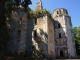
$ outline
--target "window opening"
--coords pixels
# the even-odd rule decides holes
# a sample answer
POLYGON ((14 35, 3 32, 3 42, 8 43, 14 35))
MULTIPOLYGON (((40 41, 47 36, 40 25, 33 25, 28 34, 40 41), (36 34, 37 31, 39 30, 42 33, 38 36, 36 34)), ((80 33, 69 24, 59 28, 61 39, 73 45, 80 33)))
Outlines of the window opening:
POLYGON ((61 38, 61 33, 59 33, 59 38, 61 38))
POLYGON ((58 28, 60 28, 60 22, 58 25, 58 28))
POLYGON ((60 51, 60 56, 63 57, 64 55, 63 56, 63 51, 60 51))
POLYGON ((58 10, 57 13, 58 14, 59 14, 58 10))
POLYGON ((32 46, 32 49, 34 49, 34 46, 32 46))
POLYGON ((18 30, 17 35, 18 39, 19 38, 21 34, 21 30, 18 30))
POLYGON ((20 51, 20 55, 23 55, 25 53, 21 52, 20 51))
POLYGON ((22 24, 22 18, 19 18, 19 19, 18 23, 21 24, 22 24))
POLYGON ((35 25, 37 25, 37 17, 34 21, 35 25))

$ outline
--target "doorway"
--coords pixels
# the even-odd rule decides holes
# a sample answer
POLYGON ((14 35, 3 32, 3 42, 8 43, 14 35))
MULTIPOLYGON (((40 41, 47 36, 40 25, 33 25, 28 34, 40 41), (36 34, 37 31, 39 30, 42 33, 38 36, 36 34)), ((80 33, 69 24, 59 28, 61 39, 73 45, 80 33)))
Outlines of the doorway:
POLYGON ((64 57, 63 51, 60 51, 60 57, 64 57))

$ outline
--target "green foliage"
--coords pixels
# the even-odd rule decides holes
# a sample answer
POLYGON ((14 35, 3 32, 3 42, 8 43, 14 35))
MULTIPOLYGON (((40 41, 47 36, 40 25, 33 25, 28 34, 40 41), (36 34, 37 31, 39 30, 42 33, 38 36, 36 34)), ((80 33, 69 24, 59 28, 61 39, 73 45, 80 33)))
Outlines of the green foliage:
POLYGON ((80 54, 80 25, 79 27, 75 27, 73 28, 74 36, 76 47, 76 51, 79 56, 80 54))
POLYGON ((27 8, 29 4, 32 4, 31 0, 23 0, 21 4, 25 9, 27 8))
POLYGON ((48 15, 53 21, 53 19, 49 10, 44 9, 42 10, 38 10, 34 11, 30 9, 29 11, 30 17, 31 18, 35 18, 42 17, 46 15, 48 15))
POLYGON ((77 30, 79 31, 77 31, 79 36, 80 36, 80 25, 77 30))
POLYGON ((21 3, 21 0, 6 0, 5 3, 5 15, 8 17, 12 16, 11 15, 12 10, 15 8, 19 7, 20 5, 21 4, 24 8, 25 11, 29 10, 28 9, 28 5, 33 3, 30 1, 32 0, 23 0, 21 3))

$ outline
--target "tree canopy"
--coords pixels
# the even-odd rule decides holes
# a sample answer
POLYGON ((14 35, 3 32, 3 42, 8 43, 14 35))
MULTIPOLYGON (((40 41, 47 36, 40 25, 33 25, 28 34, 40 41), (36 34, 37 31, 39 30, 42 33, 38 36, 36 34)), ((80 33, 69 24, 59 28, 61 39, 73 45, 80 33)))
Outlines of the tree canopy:
POLYGON ((73 27, 74 37, 76 47, 76 51, 79 56, 80 54, 80 26, 78 27, 73 27))

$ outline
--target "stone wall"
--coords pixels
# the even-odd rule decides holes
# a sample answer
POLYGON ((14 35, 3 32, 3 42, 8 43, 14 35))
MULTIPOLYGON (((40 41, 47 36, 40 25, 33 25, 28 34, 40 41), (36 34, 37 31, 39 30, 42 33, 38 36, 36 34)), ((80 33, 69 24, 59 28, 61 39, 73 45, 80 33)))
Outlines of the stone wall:
POLYGON ((60 55, 60 51, 63 50, 63 53, 64 57, 67 57, 67 50, 63 48, 67 48, 67 41, 65 33, 65 22, 63 18, 63 16, 59 16, 55 18, 54 20, 54 24, 55 28, 54 29, 55 33, 54 31, 55 38, 54 36, 55 40, 55 45, 56 49, 55 47, 56 53, 56 57, 62 57, 60 55), (61 32, 61 37, 59 37, 59 35, 61 32), (58 24, 60 24, 60 27, 58 27, 58 24))
POLYGON ((72 29, 72 25, 70 16, 65 16, 66 24, 66 34, 68 41, 67 42, 68 48, 68 52, 71 58, 72 57, 76 57, 76 56, 75 43, 73 34, 72 29))
MULTIPOLYGON (((47 26, 48 28, 47 23, 47 16, 42 17, 35 19, 37 20, 37 24, 35 25, 34 23, 34 30, 36 30, 37 34, 36 40, 35 38, 34 40, 35 36, 33 39, 33 45, 35 45, 37 51, 41 52, 41 53, 44 57, 48 56, 48 43, 47 45, 48 37, 48 31, 47 26)), ((33 34, 34 36, 34 31, 33 34)), ((34 19, 34 21, 35 21, 35 20, 34 19)))
POLYGON ((24 12, 24 10, 20 8, 16 8, 18 9, 14 9, 12 12, 12 16, 10 24, 10 26, 14 27, 12 28, 11 29, 10 27, 11 37, 8 43, 8 51, 12 52, 14 54, 16 52, 19 54, 25 54, 25 51, 29 49, 30 51, 32 47, 31 43, 32 45, 32 36, 33 24, 33 20, 29 20, 27 17, 27 12, 24 12))
POLYGON ((76 57, 75 47, 75 43, 73 39, 74 37, 73 38, 72 26, 71 19, 69 15, 68 14, 67 10, 65 9, 61 9, 63 8, 54 10, 54 13, 52 15, 54 19, 54 28, 55 34, 54 32, 55 38, 56 49, 55 47, 57 54, 56 52, 56 56, 61 57, 60 52, 60 50, 63 50, 63 53, 64 57, 76 57), (59 37, 60 35, 58 34, 61 34, 61 37, 59 37), (60 12, 61 12, 61 13, 60 14, 60 12), (65 14, 62 14, 63 13, 65 14), (69 18, 68 19, 68 17, 69 17, 69 18), (65 43, 65 44, 64 45, 64 43, 65 43))
POLYGON ((50 56, 50 57, 55 58, 55 47, 54 34, 54 21, 52 20, 47 16, 48 22, 48 52, 50 56))

